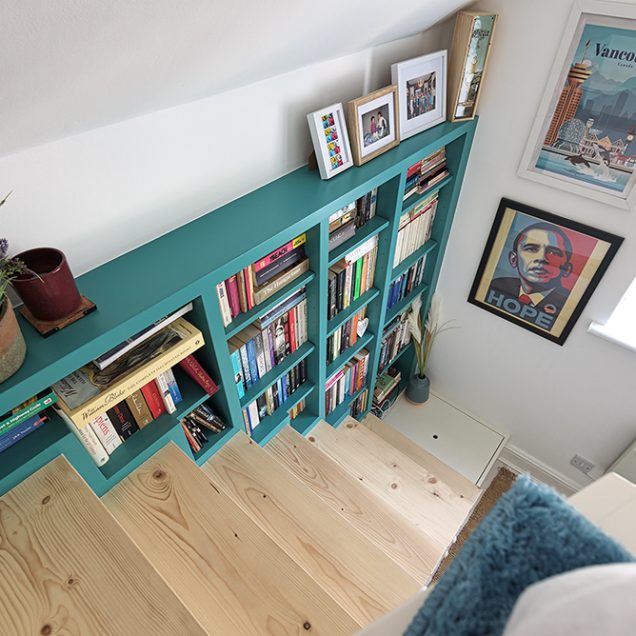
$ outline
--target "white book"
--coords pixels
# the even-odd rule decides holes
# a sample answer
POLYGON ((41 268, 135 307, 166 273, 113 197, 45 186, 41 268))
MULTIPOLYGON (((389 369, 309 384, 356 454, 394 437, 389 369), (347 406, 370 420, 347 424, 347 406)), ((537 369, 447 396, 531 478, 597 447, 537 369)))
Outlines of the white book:
POLYGON ((376 234, 359 246, 350 252, 344 257, 347 262, 351 263, 359 259, 372 250, 378 243, 378 235, 376 234))
POLYGON ((172 413, 176 412, 176 407, 170 391, 169 382, 165 375, 161 372, 154 380, 157 387, 159 391, 165 406, 168 413, 172 413))
POLYGON ((255 400, 249 404, 248 407, 250 426, 253 431, 260 422, 260 419, 258 411, 258 406, 255 400))
POLYGON ((78 439, 98 466, 103 466, 109 459, 109 455, 104 448, 90 426, 86 426, 79 430, 74 423, 58 405, 54 405, 53 407, 57 413, 71 431, 78 439))
POLYGON ((343 309, 345 309, 350 305, 351 295, 352 273, 353 268, 351 263, 349 263, 346 268, 345 278, 345 282, 343 296, 343 309))
POLYGON ((216 285, 217 293, 222 320, 225 327, 227 327, 232 321, 232 316, 229 301, 226 290, 225 281, 224 281, 216 285))
POLYGON ((89 423, 89 425, 106 451, 110 455, 122 444, 122 440, 115 429, 109 417, 106 413, 104 413, 99 415, 89 423))
POLYGON ((395 251, 394 255, 393 268, 397 267, 403 258, 402 257, 402 250, 403 230, 399 230, 398 233, 396 243, 395 251))
POLYGON ((328 224, 332 223, 340 218, 350 211, 354 210, 356 207, 356 202, 352 202, 337 211, 328 217, 328 224))

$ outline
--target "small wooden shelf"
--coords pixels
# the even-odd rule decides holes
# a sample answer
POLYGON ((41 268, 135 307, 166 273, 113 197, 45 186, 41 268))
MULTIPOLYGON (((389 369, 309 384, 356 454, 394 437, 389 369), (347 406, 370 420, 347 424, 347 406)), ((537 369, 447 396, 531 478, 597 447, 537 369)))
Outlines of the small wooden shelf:
POLYGON ((272 437, 276 435, 281 428, 288 424, 290 420, 289 411, 302 400, 306 398, 314 390, 314 386, 311 382, 306 382, 287 398, 272 415, 265 418, 252 431, 251 436, 255 441, 261 445, 265 445, 272 437))
POLYGON ((367 388, 367 381, 365 384, 352 395, 347 395, 342 403, 335 408, 332 412, 327 415, 325 419, 331 426, 336 427, 340 424, 349 413, 350 406, 367 388))
POLYGON ((402 261, 392 270, 391 277, 391 281, 393 281, 404 273, 422 257, 429 254, 438 247, 438 243, 430 238, 427 242, 412 254, 402 261))
POLYGON ((408 211, 417 205, 421 201, 438 191, 453 181, 454 175, 450 174, 432 187, 421 194, 416 194, 412 195, 407 199, 403 201, 402 214, 408 211))
POLYGON ((424 293, 427 289, 429 285, 422 283, 401 300, 390 308, 387 311, 385 318, 385 326, 389 324, 390 322, 410 305, 416 297, 424 293))
POLYGON ((366 332, 361 338, 358 338, 353 346, 349 347, 345 350, 332 362, 327 365, 326 374, 327 380, 335 373, 354 355, 369 344, 375 336, 373 333, 366 332))
POLYGON ((328 321, 327 326, 327 337, 331 335, 335 330, 343 324, 365 306, 375 299, 380 293, 377 288, 374 287, 369 289, 344 310, 338 313, 335 317, 328 321))
POLYGON ((273 295, 264 302, 256 306, 249 311, 242 313, 233 320, 225 329, 225 334, 227 339, 235 335, 253 322, 258 318, 265 314, 288 296, 309 283, 316 277, 314 271, 308 271, 297 278, 285 287, 273 295))
POLYGON ((342 259, 349 253, 378 233, 385 229, 390 225, 390 221, 380 216, 375 216, 361 227, 357 229, 355 235, 333 250, 329 252, 329 256, 328 265, 330 266, 342 259))

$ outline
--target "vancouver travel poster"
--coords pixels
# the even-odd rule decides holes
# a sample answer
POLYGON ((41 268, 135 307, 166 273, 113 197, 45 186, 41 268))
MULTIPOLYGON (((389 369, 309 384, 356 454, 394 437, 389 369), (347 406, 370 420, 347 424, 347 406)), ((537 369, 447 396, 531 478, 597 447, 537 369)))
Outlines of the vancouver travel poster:
POLYGON ((634 21, 583 15, 581 19, 567 59, 567 67, 562 72, 563 80, 556 89, 539 138, 535 141, 534 151, 529 170, 567 182, 576 184, 625 199, 632 187, 636 153, 636 33, 634 21))

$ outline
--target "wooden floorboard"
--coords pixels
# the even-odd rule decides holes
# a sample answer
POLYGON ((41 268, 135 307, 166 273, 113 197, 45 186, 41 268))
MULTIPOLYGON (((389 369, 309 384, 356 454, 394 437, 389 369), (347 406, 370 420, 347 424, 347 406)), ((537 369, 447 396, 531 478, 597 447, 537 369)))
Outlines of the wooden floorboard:
MULTIPOLYGON (((222 636, 317 634, 326 636, 354 634, 360 625, 336 603, 257 526, 218 486, 214 477, 205 474, 175 446, 170 444, 134 472, 103 498, 109 509, 208 632, 222 636)), ((189 633, 182 629, 174 634, 189 633)))
POLYGON ((264 447, 289 470, 334 510, 402 568, 422 584, 428 583, 441 556, 438 548, 408 520, 371 491, 337 463, 290 427, 286 427, 264 447))
POLYGON ((366 624, 378 618, 401 604, 417 592, 421 585, 405 572, 379 549, 373 545, 268 453, 243 434, 237 434, 204 465, 204 469, 234 500, 266 532, 300 565, 359 623, 366 624))
POLYGON ((395 448, 409 457, 448 486, 457 494, 467 499, 473 505, 481 495, 481 491, 475 484, 417 444, 405 435, 373 414, 369 414, 361 423, 373 432, 381 437, 395 448))
POLYGON ((186 634, 196 636, 206 634, 111 516, 96 496, 63 457, 59 457, 0 498, 0 633, 13 636, 49 634, 107 636, 128 634, 135 635, 186 634))
POLYGON ((436 544, 442 555, 458 533, 472 507, 471 503, 455 493, 447 486, 412 460, 355 420, 349 416, 337 430, 322 421, 312 431, 308 439, 338 462, 374 492, 410 520, 436 544))

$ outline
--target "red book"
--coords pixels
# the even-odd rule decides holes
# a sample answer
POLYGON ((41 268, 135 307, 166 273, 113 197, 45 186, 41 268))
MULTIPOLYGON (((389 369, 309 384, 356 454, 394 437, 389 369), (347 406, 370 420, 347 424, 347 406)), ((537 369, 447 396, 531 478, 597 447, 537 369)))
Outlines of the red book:
POLYGON ((297 348, 296 343, 297 343, 296 336, 296 309, 294 306, 289 312, 289 319, 290 343, 290 347, 291 353, 295 352, 297 348))
POLYGON ((141 391, 153 417, 156 418, 166 411, 165 405, 157 387, 154 381, 152 381, 142 387, 141 391))
POLYGON ((233 319, 240 314, 241 310, 239 296, 239 292, 237 278, 236 274, 229 278, 225 281, 232 317, 233 319))
POLYGON ((253 287, 251 266, 250 266, 243 269, 243 276, 245 287, 246 298, 248 311, 254 307, 253 296, 253 287))
POLYGON ((192 354, 191 354, 179 362, 180 367, 211 396, 215 394, 218 390, 218 387, 192 354))

